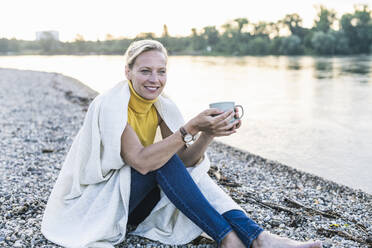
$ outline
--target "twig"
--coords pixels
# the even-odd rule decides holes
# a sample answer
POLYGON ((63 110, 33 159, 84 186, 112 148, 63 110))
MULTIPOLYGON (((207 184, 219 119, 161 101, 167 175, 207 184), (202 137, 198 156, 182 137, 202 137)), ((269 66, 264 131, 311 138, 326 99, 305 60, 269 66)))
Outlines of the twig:
POLYGON ((274 209, 279 211, 283 211, 289 213, 293 215, 297 214, 290 209, 274 203, 259 201, 255 201, 261 205, 274 209))
POLYGON ((285 197, 284 200, 284 201, 289 203, 296 207, 300 207, 305 209, 311 212, 322 215, 322 216, 335 219, 338 218, 339 218, 345 221, 354 223, 356 226, 357 227, 366 234, 369 235, 365 226, 359 223, 355 220, 350 220, 335 212, 331 211, 325 212, 320 210, 314 209, 310 207, 306 206, 299 202, 289 198, 285 197))
POLYGON ((292 199, 286 197, 285 196, 284 201, 289 203, 293 205, 298 208, 302 208, 314 213, 319 214, 325 217, 332 218, 338 218, 342 216, 332 214, 315 209, 306 206, 292 199))
MULTIPOLYGON (((252 200, 257 204, 258 204, 265 207, 271 208, 276 210, 281 211, 287 212, 293 215, 297 214, 290 209, 280 205, 273 203, 261 201, 261 200, 249 193, 247 193, 243 195, 243 196, 252 200)), ((234 191, 236 193, 240 193, 233 189, 231 187, 230 191, 234 191)), ((234 199, 239 201, 241 200, 233 197, 234 199)))
POLYGON ((220 184, 225 186, 234 187, 240 187, 241 185, 240 183, 234 182, 231 181, 225 178, 221 178, 219 181, 220 184))
POLYGON ((321 235, 328 236, 332 236, 337 235, 351 240, 355 241, 359 243, 372 245, 372 244, 368 239, 366 240, 360 239, 362 238, 355 237, 345 232, 337 230, 333 230, 321 228, 319 228, 318 230, 317 228, 317 233, 321 235))

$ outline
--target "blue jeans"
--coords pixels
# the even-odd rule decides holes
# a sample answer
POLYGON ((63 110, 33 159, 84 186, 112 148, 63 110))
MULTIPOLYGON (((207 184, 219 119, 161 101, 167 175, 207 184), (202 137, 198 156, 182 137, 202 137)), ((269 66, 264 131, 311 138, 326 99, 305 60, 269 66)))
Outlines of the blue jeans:
POLYGON ((159 186, 173 204, 186 216, 210 236, 219 244, 230 231, 234 230, 243 243, 249 248, 253 242, 263 230, 262 228, 249 218, 240 210, 231 210, 220 215, 213 207, 204 196, 186 169, 183 163, 177 155, 174 155, 165 165, 160 168, 145 175, 141 174, 131 167, 131 188, 129 206, 129 214, 128 223, 133 224, 138 224, 144 220, 150 213, 160 199, 160 192, 159 186))

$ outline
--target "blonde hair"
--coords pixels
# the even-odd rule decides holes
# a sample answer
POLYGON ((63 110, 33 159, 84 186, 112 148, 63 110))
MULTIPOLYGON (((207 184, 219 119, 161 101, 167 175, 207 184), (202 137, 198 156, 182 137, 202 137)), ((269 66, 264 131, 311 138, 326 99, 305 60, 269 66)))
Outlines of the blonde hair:
POLYGON ((167 51, 163 45, 159 42, 155 40, 138 40, 140 41, 135 41, 130 44, 126 51, 124 57, 125 55, 126 66, 128 66, 131 70, 133 66, 137 57, 144 52, 154 50, 160 51, 161 52, 165 55, 166 59, 168 58, 167 51))

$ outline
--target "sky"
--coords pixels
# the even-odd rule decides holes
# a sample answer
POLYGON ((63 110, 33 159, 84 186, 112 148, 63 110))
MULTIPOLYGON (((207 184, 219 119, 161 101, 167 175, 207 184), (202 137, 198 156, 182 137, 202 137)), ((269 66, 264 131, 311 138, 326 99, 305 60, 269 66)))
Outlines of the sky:
POLYGON ((78 33, 83 36, 85 40, 104 40, 107 34, 111 34, 114 38, 125 37, 132 38, 142 32, 152 32, 160 36, 165 23, 171 36, 183 36, 190 35, 192 27, 200 30, 206 26, 215 26, 219 28, 225 23, 237 18, 243 17, 254 23, 260 21, 276 21, 283 18, 286 14, 297 13, 301 16, 305 27, 311 27, 316 16, 316 6, 321 4, 336 11, 339 18, 342 14, 353 12, 355 4, 368 4, 372 9, 372 0, 260 0, 256 1, 240 0, 221 1, 217 0, 191 0, 185 1, 169 0, 143 1, 106 0, 0 0, 0 38, 12 38, 30 40, 34 40, 36 31, 57 30, 61 41, 73 41, 78 33))

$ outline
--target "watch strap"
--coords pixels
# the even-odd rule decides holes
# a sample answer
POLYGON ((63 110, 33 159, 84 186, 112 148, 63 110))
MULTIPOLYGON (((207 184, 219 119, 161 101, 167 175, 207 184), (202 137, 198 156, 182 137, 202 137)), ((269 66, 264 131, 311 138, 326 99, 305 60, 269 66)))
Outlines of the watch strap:
POLYGON ((179 129, 183 138, 187 135, 187 132, 183 126, 181 127, 179 128, 181 129, 179 129))
POLYGON ((183 126, 181 127, 179 128, 181 129, 179 129, 182 136, 182 138, 186 146, 187 147, 191 146, 194 142, 195 137, 187 132, 183 126))

